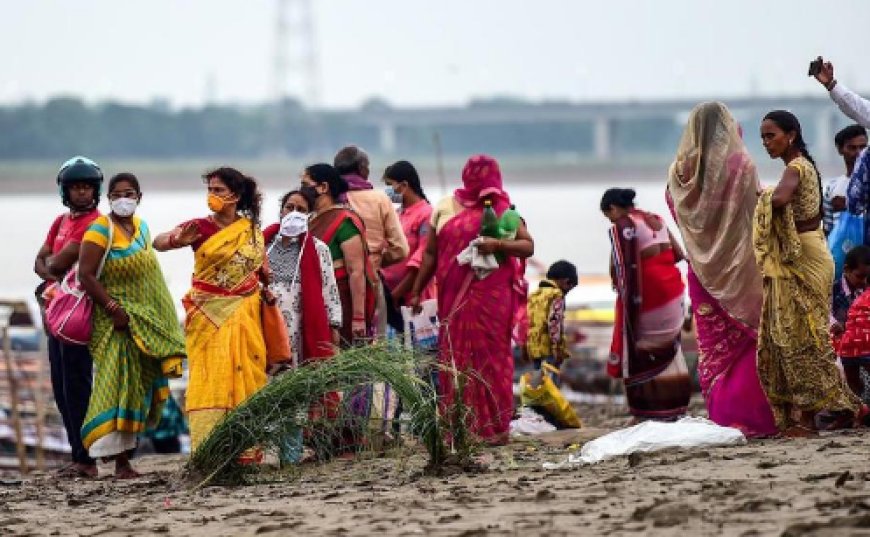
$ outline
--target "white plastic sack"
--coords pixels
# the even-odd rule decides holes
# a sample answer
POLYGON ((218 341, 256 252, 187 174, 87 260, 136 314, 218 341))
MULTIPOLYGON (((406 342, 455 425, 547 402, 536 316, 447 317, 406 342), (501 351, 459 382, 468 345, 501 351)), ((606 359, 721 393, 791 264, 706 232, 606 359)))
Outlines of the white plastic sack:
POLYGON ((649 421, 624 429, 618 430, 598 438, 585 444, 578 454, 571 454, 568 459, 560 463, 544 463, 545 469, 554 469, 573 464, 594 464, 615 457, 638 452, 653 452, 671 448, 694 448, 746 444, 746 438, 739 429, 719 426, 704 418, 692 417, 685 417, 675 422, 665 422, 649 421))
POLYGON ((521 407, 518 419, 511 420, 510 427, 510 432, 511 436, 535 435, 555 431, 556 427, 549 423, 540 415, 533 410, 527 407, 521 407))

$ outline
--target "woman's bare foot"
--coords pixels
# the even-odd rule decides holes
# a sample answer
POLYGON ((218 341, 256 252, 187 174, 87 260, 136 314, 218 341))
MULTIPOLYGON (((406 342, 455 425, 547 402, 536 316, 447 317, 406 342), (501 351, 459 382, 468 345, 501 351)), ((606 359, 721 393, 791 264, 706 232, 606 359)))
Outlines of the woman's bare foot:
POLYGON ((67 479, 82 478, 89 479, 98 477, 98 469, 96 464, 72 463, 58 470, 55 475, 59 478, 69 478, 67 479))
POLYGON ((131 465, 126 455, 118 455, 115 460, 115 477, 119 479, 134 479, 142 476, 136 470, 131 465))
POLYGON ((782 436, 788 438, 810 438, 818 436, 818 432, 815 430, 802 425, 794 425, 786 429, 781 432, 782 436))

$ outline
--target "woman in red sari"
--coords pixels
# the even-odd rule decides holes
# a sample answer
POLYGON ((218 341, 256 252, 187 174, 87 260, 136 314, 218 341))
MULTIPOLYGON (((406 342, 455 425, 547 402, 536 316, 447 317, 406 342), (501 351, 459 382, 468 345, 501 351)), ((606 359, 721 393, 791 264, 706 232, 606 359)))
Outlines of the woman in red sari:
POLYGON ((456 258, 479 234, 485 201, 491 201, 493 209, 499 216, 510 207, 510 200, 502 185, 502 179, 498 163, 488 155, 478 155, 469 159, 462 172, 463 187, 441 201, 434 210, 431 223, 434 233, 429 233, 422 264, 412 291, 411 304, 418 304, 420 294, 434 274, 438 282, 438 308, 441 327, 439 338, 439 361, 445 367, 440 374, 439 391, 446 409, 453 408, 456 373, 466 375, 462 401, 470 408, 468 430, 490 444, 506 443, 513 409, 513 359, 511 349, 513 322, 517 309, 523 305, 525 299, 521 268, 523 260, 534 254, 534 243, 524 224, 520 226, 514 240, 481 239, 477 249, 480 254, 502 253, 505 258, 498 268, 481 279, 475 274, 470 265, 460 265, 456 258))
POLYGON ((611 229, 612 257, 611 274, 618 294, 611 355, 608 365, 608 374, 624 380, 629 411, 638 419, 676 419, 685 413, 691 393, 688 371, 681 349, 680 338, 684 315, 683 299, 685 288, 680 272, 674 265, 685 257, 661 217, 635 208, 634 204, 635 190, 614 188, 606 191, 601 201, 601 210, 614 225, 611 229))

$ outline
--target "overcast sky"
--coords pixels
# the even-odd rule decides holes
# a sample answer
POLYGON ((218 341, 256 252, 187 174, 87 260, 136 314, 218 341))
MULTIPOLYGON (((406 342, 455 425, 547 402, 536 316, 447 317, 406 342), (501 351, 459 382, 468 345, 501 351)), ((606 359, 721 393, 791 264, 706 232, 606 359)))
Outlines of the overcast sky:
MULTIPOLYGON (((460 104, 477 97, 508 96, 573 100, 680 97, 725 97, 752 94, 808 94, 821 89, 805 76, 808 60, 820 53, 833 59, 839 79, 858 89, 870 89, 870 55, 867 51, 867 23, 870 19, 870 1, 750 0, 437 0, 312 0, 321 104, 328 107, 355 106, 376 95, 396 105, 460 104)), ((0 31, 0 104, 60 95, 79 95, 91 101, 106 99, 141 102, 163 97, 175 105, 198 105, 211 98, 219 102, 259 102, 274 96, 275 18, 277 0, 3 0, 0 31)))

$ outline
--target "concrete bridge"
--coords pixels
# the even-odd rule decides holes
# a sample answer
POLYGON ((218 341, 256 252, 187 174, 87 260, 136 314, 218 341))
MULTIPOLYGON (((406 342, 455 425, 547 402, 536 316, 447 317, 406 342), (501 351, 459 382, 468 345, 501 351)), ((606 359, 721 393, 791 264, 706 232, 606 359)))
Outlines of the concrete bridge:
MULTIPOLYGON (((354 123, 378 130, 379 150, 384 154, 396 154, 401 131, 409 129, 427 129, 435 131, 440 129, 483 126, 520 128, 531 125, 581 125, 591 130, 592 146, 578 149, 580 153, 601 161, 617 158, 633 148, 618 147, 614 140, 615 128, 631 129, 638 124, 653 121, 664 122, 674 130, 665 135, 678 137, 692 108, 703 99, 679 100, 533 104, 518 102, 489 102, 460 107, 401 109, 375 105, 364 108, 354 115, 354 123)), ((805 97, 748 97, 718 99, 726 104, 743 127, 748 144, 754 152, 760 152, 759 144, 749 143, 755 136, 761 119, 769 110, 786 109, 796 114, 802 122, 805 137, 812 153, 821 161, 830 162, 838 158, 832 139, 837 130, 850 123, 820 87, 816 95, 805 97)))

